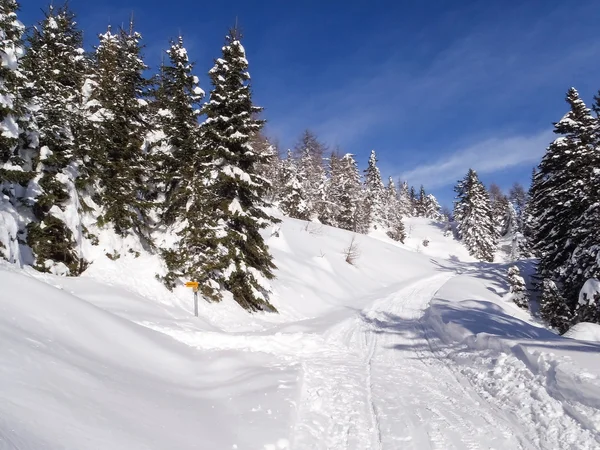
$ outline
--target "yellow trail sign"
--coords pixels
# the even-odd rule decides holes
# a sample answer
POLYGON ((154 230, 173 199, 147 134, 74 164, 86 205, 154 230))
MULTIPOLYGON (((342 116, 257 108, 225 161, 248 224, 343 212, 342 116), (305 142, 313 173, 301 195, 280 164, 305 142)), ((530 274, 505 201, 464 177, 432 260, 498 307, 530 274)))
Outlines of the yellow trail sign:
POLYGON ((186 282, 185 285, 186 287, 193 288, 197 289, 199 285, 199 283, 197 282, 195 282, 191 281, 193 282, 186 282))

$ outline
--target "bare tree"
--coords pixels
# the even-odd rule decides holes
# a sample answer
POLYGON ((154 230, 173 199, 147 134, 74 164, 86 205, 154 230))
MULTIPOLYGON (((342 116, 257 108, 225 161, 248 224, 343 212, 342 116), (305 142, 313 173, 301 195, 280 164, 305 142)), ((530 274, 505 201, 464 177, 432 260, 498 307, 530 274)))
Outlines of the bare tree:
POLYGON ((355 241, 355 236, 353 236, 351 240, 350 245, 344 250, 345 260, 348 264, 355 265, 355 263, 360 256, 360 252, 358 244, 355 241))

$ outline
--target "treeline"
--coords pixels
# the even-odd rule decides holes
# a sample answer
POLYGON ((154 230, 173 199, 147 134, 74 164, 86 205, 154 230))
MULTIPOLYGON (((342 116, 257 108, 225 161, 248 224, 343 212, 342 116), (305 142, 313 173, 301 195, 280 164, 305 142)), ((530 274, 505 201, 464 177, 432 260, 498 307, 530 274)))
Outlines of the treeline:
POLYGON ((0 0, 0 57, 0 255, 6 260, 56 274, 78 275, 88 267, 90 248, 102 244, 108 258, 117 259, 125 249, 135 254, 139 245, 162 256, 166 269, 160 278, 170 289, 185 279, 198 280, 205 298, 218 301, 227 290, 242 307, 251 310, 274 310, 269 300, 274 264, 259 231, 277 221, 267 211, 274 202, 288 215, 364 233, 379 226, 400 242, 405 236, 402 217, 410 215, 438 218, 440 207, 434 197, 421 188, 418 194, 404 182, 398 191, 393 181, 383 184, 374 151, 362 175, 352 155, 329 151, 311 132, 304 133, 294 151, 283 159, 262 132, 261 108, 252 103, 247 60, 239 30, 231 29, 210 73, 211 89, 206 99, 181 37, 172 42, 159 69, 152 75, 142 55, 143 41, 132 21, 127 28, 103 32, 90 53, 83 50, 83 36, 68 5, 48 7, 42 19, 26 33, 17 16, 18 6, 15 0, 0 0))
POLYGON ((471 255, 483 261, 493 262, 499 239, 509 235, 512 239, 509 256, 512 261, 524 256, 529 256, 530 252, 525 236, 529 234, 531 225, 527 214, 528 194, 519 182, 514 184, 506 196, 497 185, 492 183, 487 190, 474 170, 470 168, 465 177, 455 185, 456 199, 454 204, 453 219, 456 223, 455 234, 467 248, 471 255))
MULTIPOLYGON (((487 192, 472 169, 456 186, 457 198, 454 211, 458 231, 471 253, 483 260, 492 261, 494 246, 504 223, 513 228, 513 261, 520 256, 534 256, 537 260, 534 284, 538 299, 542 318, 562 333, 578 322, 600 323, 600 293, 597 289, 600 272, 600 94, 595 97, 591 111, 585 104, 576 89, 570 88, 565 97, 570 109, 562 119, 554 124, 554 131, 558 136, 549 146, 539 165, 533 172, 531 186, 527 194, 517 185, 511 190, 508 209, 503 205, 504 201, 492 192, 487 192)), ((508 274, 516 304, 527 307, 524 283, 516 267, 511 267, 508 274)))
POLYGON ((418 193, 405 182, 400 183, 399 190, 391 176, 384 185, 377 163, 376 151, 371 152, 366 169, 361 173, 353 154, 342 154, 338 148, 329 153, 327 145, 319 141, 313 132, 306 130, 299 139, 293 149, 288 150, 284 158, 278 157, 280 152, 274 148, 270 152, 274 155, 268 176, 272 183, 271 198, 285 214, 293 218, 318 221, 324 224, 360 233, 366 233, 373 229, 382 228, 393 240, 404 241, 405 235, 402 217, 419 216, 438 220, 442 218, 440 206, 433 195, 427 193, 422 185, 418 193))
MULTIPOLYGON (((122 242, 141 242, 147 250, 163 255, 167 270, 163 280, 170 288, 181 278, 201 281, 204 296, 218 301, 225 290, 231 292, 238 303, 249 310, 273 310, 268 300, 274 263, 259 232, 275 220, 263 208, 269 183, 260 173, 270 159, 254 146, 263 126, 259 108, 252 103, 246 55, 238 29, 231 29, 209 75, 212 85, 208 101, 202 102, 204 95, 181 37, 173 41, 157 74, 150 76, 142 56, 142 39, 132 21, 127 29, 109 30, 100 35, 92 53, 83 51, 83 37, 67 4, 58 8, 49 5, 42 20, 27 33, 17 17, 18 5, 14 0, 0 0, 0 171, 0 255, 11 262, 29 264, 41 271, 77 275, 87 268, 86 248, 99 242, 98 232, 109 230, 122 242), (176 237, 171 245, 156 245, 154 235, 169 226, 176 237)), ((106 255, 114 259, 120 256, 116 250, 106 255)))

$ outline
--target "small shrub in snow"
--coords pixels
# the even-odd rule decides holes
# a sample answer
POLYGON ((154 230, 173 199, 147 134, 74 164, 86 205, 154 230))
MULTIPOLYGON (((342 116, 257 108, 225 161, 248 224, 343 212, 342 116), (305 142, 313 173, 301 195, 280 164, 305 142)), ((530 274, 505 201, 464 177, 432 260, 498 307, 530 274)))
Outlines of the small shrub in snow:
POLYGON ((510 287, 510 292, 512 295, 512 299, 516 305, 527 310, 528 306, 528 302, 529 302, 526 288, 524 279, 523 279, 517 266, 511 266, 508 270, 508 280, 510 287))
POLYGON ((360 253, 358 245, 355 241, 355 237, 353 237, 350 243, 349 247, 348 247, 344 250, 345 260, 348 264, 355 265, 356 260, 360 257, 360 253))

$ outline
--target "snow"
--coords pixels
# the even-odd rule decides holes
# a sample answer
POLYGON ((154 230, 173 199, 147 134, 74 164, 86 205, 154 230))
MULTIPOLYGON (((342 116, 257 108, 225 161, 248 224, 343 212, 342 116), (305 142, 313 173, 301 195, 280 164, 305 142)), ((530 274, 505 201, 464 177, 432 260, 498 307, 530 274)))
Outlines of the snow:
POLYGON ((595 296, 600 295, 600 280, 593 278, 586 280, 579 294, 578 301, 579 305, 587 305, 585 304, 593 305, 595 302, 595 296))
POLYGON ((585 341, 591 341, 600 343, 600 325, 593 323, 582 322, 575 325, 564 334, 564 336, 573 339, 585 341))
POLYGON ((393 242, 379 229, 369 236, 286 218, 274 228, 263 231, 277 267, 271 300, 281 314, 247 314, 228 296, 219 304, 200 302, 198 319, 193 316, 193 293, 182 286, 169 293, 153 275, 165 272, 161 262, 129 238, 123 240, 107 229, 90 229, 99 236, 100 244, 88 250, 89 268, 80 278, 58 277, 0 262, 0 448, 36 449, 40 448, 183 449, 204 448, 227 449, 594 449, 600 448, 600 344, 561 337, 540 326, 528 313, 507 300, 506 265, 475 262, 452 236, 443 236, 444 225, 424 219, 407 219, 405 225, 410 234, 405 244, 393 242), (354 266, 346 263, 343 251, 354 237, 361 253, 354 266), (105 256, 113 249, 121 255, 114 261, 105 256), (431 238, 428 247, 418 246, 425 236, 431 238))

